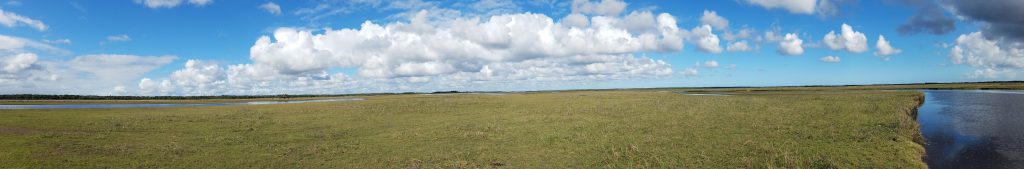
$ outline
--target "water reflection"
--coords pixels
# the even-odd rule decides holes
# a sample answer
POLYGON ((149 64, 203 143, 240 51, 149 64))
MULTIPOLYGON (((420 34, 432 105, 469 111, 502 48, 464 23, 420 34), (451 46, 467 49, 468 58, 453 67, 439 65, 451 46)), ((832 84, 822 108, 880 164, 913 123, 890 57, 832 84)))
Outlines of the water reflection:
POLYGON ((343 101, 348 101, 365 100, 361 98, 337 98, 335 99, 303 100, 277 101, 256 101, 236 103, 213 103, 191 104, 62 104, 40 105, 0 105, 0 109, 68 109, 91 108, 145 108, 168 107, 184 107, 207 106, 218 106, 241 105, 255 105, 278 104, 303 103, 316 102, 343 101))
POLYGON ((921 130, 927 141, 925 160, 931 168, 1024 168, 1024 92, 1016 91, 926 91, 926 103, 920 107, 918 120, 921 125, 921 130))

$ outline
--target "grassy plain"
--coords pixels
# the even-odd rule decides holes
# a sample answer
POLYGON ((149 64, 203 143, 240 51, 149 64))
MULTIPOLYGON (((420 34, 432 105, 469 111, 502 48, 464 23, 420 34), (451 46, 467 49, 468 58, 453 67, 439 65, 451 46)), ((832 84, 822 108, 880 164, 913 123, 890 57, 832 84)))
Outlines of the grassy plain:
POLYGON ((771 168, 924 168, 921 158, 923 151, 912 113, 922 97, 921 93, 912 91, 796 91, 747 92, 730 96, 689 96, 666 90, 611 90, 493 95, 476 94, 367 96, 363 101, 328 102, 292 104, 202 107, 98 109, 0 110, 0 164, 7 168, 293 168, 771 168))

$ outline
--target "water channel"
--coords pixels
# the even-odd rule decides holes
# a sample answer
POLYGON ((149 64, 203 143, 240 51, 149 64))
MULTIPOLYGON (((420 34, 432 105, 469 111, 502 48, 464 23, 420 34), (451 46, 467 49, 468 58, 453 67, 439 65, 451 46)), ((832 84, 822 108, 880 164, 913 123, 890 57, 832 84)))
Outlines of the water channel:
POLYGON ((925 90, 926 101, 919 109, 918 121, 921 127, 922 133, 926 140, 926 155, 925 160, 930 168, 972 168, 976 169, 993 168, 1024 168, 1024 91, 983 91, 961 90, 925 90))

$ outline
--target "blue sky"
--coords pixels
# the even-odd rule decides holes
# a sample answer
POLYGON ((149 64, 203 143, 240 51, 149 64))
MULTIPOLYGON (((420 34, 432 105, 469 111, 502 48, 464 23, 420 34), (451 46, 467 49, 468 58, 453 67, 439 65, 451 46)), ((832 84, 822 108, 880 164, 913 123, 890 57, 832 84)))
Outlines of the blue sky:
MULTIPOLYGON (((9 0, 0 4, 4 15, 0 19, 0 67, 0 93, 140 95, 303 94, 461 90, 526 90, 603 88, 725 86, 821 85, 1020 80, 1024 64, 1024 45, 1013 29, 1000 29, 999 25, 1024 25, 1020 22, 976 13, 977 6, 955 0, 899 0, 865 1, 833 0, 639 1, 600 0, 555 1, 541 0, 519 1, 455 1, 297 0, 243 1, 209 0, 21 1, 9 0), (892 49, 879 54, 879 34, 885 37, 892 49), (786 33, 801 41, 797 46, 784 47, 786 33), (941 19, 915 20, 915 15, 928 15, 941 19), (745 41, 747 49, 728 47, 745 41), (834 31, 837 38, 826 41, 826 35, 834 31), (782 52, 798 46, 802 52, 782 52), (851 31, 842 31, 844 23, 851 31), (918 30, 900 30, 910 26, 918 30), (584 19, 571 21, 569 16, 584 19)), ((1023 3, 1008 0, 993 2, 1001 6, 1024 7, 1023 3)))

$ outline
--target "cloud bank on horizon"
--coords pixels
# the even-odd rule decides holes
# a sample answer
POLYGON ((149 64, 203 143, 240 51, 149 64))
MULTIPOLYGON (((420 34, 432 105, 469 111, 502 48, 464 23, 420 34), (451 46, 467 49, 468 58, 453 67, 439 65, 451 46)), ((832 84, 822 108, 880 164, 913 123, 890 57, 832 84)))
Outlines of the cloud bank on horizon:
MULTIPOLYGON (((265 16, 277 21, 267 26, 255 28, 211 22, 210 31, 219 36, 231 36, 232 26, 253 30, 254 36, 241 36, 232 44, 191 42, 244 54, 248 57, 216 56, 225 52, 201 52, 163 53, 164 47, 190 43, 188 39, 158 39, 159 35, 128 29, 82 31, 66 23, 89 21, 95 11, 86 8, 104 5, 71 3, 79 20, 56 19, 44 12, 25 12, 29 2, 0 4, 0 24, 8 29, 0 33, 0 86, 0 93, 131 95, 316 94, 454 90, 526 90, 582 88, 652 87, 704 80, 725 82, 717 85, 772 85, 761 81, 794 79, 792 74, 773 74, 765 79, 751 78, 772 69, 809 72, 846 67, 863 67, 896 62, 915 65, 891 65, 905 69, 922 69, 920 63, 938 63, 954 74, 915 74, 919 76, 937 76, 946 81, 997 79, 1019 79, 1024 67, 1024 19, 1024 1, 995 0, 980 4, 959 0, 887 0, 881 7, 905 9, 906 20, 899 23, 872 23, 844 19, 861 11, 844 11, 858 2, 831 0, 745 0, 723 3, 732 7, 724 9, 702 7, 682 13, 671 4, 663 6, 652 2, 627 2, 619 0, 529 1, 522 2, 489 0, 455 2, 410 0, 394 1, 311 1, 304 2, 270 1, 247 4, 209 0, 132 0, 119 8, 139 8, 132 11, 162 17, 226 6, 234 7, 227 14, 242 13, 265 16), (761 11, 777 20, 763 25, 764 16, 746 16, 736 9, 761 11), (96 43, 92 44, 70 37, 87 33, 96 43), (813 27, 793 27, 785 23, 809 24, 813 27), (920 39, 950 37, 940 42, 920 39)), ((176 33, 203 27, 175 24, 172 30, 150 30, 176 33)), ((862 74, 851 79, 872 83, 887 82, 862 74)), ((796 84, 828 84, 832 81, 800 81, 796 84)), ((141 16, 142 25, 157 22, 141 16)))

